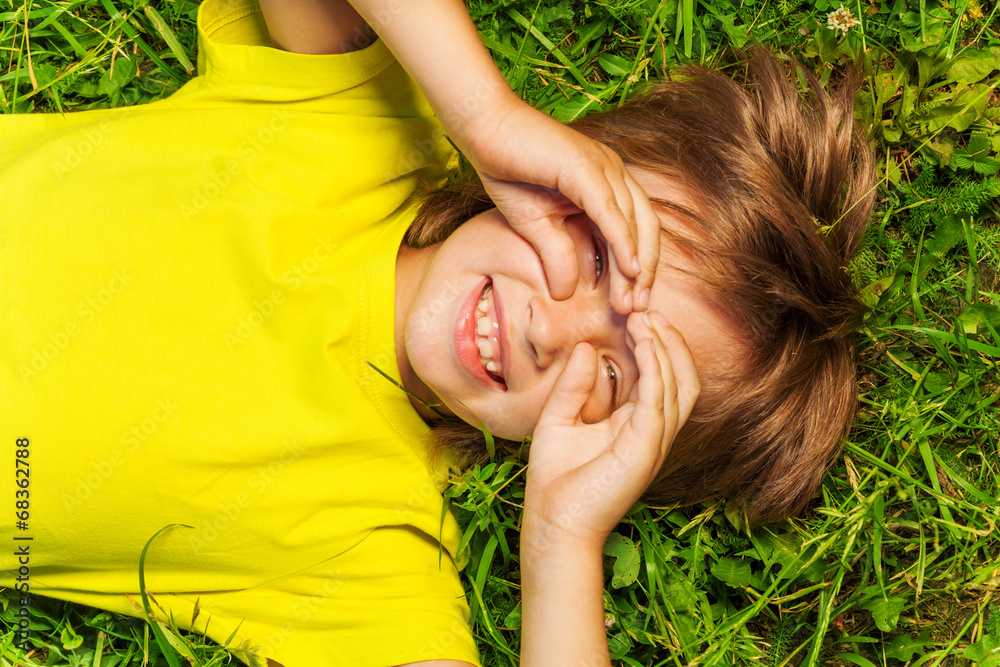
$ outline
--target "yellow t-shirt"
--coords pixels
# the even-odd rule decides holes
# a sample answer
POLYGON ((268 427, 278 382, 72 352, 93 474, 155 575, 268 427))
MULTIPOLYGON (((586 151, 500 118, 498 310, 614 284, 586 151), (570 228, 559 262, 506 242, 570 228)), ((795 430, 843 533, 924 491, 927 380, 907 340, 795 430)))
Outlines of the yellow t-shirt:
MULTIPOLYGON (((200 74, 167 100, 131 109, 0 118, 0 321, 0 436, 11 459, 17 438, 29 438, 28 517, 23 528, 4 520, 1 586, 13 586, 17 564, 11 544, 30 551, 30 592, 137 615, 139 553, 154 533, 171 524, 149 547, 144 578, 158 605, 155 614, 189 627, 196 605, 201 609, 192 627, 219 642, 259 647, 255 654, 290 667, 384 665, 445 658, 478 662, 454 558, 460 534, 441 497, 448 462, 427 461, 428 430, 403 393, 365 364, 367 359, 398 380, 393 329, 395 255, 414 211, 409 199, 418 179, 439 179, 452 153, 423 97, 382 43, 342 56, 303 56, 270 49, 259 10, 252 0, 209 0, 200 9, 200 74)), ((9 469, 0 485, 10 517, 20 477, 9 469)))

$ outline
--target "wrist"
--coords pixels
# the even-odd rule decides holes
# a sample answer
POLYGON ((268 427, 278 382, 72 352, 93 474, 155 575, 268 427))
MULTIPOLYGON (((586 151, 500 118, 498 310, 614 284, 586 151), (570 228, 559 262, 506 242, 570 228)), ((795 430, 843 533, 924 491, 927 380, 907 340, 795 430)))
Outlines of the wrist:
POLYGON ((449 135, 461 151, 474 162, 477 147, 495 137, 503 136, 504 128, 518 112, 531 108, 510 89, 500 73, 485 72, 474 80, 465 90, 442 109, 439 118, 449 135))
POLYGON ((604 619, 603 584, 601 545, 562 530, 545 530, 542 524, 529 521, 522 527, 521 555, 522 628, 521 667, 567 665, 594 665, 610 667, 604 619))
POLYGON ((554 559, 557 560, 571 554, 574 558, 601 558, 608 533, 600 533, 585 529, 581 529, 570 511, 556 521, 547 520, 526 510, 522 523, 520 546, 522 563, 539 563, 554 559))

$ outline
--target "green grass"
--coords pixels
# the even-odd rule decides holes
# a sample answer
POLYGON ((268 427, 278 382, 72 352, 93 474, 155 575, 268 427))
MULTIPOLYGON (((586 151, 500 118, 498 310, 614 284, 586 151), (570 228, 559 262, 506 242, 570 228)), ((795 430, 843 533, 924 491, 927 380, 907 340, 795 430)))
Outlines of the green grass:
MULTIPOLYGON (((984 0, 895 0, 846 4, 862 24, 843 36, 825 27, 829 0, 620 0, 590 1, 469 0, 470 12, 511 85, 521 96, 563 121, 622 100, 642 82, 684 62, 730 66, 734 50, 754 40, 796 56, 825 80, 837 65, 857 60, 867 69, 867 83, 856 112, 874 138, 881 177, 877 215, 851 272, 872 308, 862 332, 861 410, 850 441, 824 483, 821 500, 804 518, 747 533, 721 505, 690 508, 635 507, 608 544, 605 600, 613 660, 620 665, 1000 665, 1000 455, 997 434, 1000 430, 1000 225, 998 221, 1000 128, 1000 13, 984 0)), ((4 112, 65 111, 136 104, 163 97, 183 83, 195 58, 193 0, 38 0, 28 3, 0 3, 0 107, 4 112)), ((463 527, 469 562, 463 573, 483 658, 487 665, 515 665, 519 638, 517 538, 524 469, 508 460, 471 470, 455 482, 448 495, 463 527)), ((11 646, 12 632, 0 633, 0 664, 102 665, 167 664, 146 624, 100 611, 37 599, 34 633, 46 643, 27 660, 11 646)), ((192 664, 221 664, 227 653, 188 636, 192 664)), ((3 593, 4 623, 12 621, 9 593, 3 593)))

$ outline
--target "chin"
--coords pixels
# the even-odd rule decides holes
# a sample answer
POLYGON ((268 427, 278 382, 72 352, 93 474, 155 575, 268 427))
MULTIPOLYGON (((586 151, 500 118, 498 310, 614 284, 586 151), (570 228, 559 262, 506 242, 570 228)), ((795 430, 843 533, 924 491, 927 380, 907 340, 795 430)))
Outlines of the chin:
POLYGON ((481 422, 475 417, 469 417, 461 416, 468 411, 457 405, 457 413, 464 422, 476 429, 481 431, 485 428, 493 437, 519 443, 531 434, 531 430, 526 432, 523 428, 512 427, 501 424, 492 424, 493 420, 488 417, 481 422))

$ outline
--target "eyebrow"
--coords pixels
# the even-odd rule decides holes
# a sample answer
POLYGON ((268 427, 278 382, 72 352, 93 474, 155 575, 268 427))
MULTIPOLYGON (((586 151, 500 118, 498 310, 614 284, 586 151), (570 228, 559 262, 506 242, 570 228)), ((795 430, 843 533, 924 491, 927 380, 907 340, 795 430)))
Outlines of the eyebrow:
MULTIPOLYGON (((704 224, 698 213, 692 209, 672 201, 655 197, 648 197, 651 203, 685 220, 696 234, 703 232, 704 224)), ((679 237, 672 231, 668 230, 661 219, 661 245, 664 239, 671 241, 682 253, 690 259, 694 259, 694 255, 691 251, 680 239, 684 239, 683 234, 679 237)))
POLYGON ((655 197, 648 197, 649 201, 652 203, 660 206, 688 218, 697 219, 696 213, 692 210, 675 202, 655 197))

